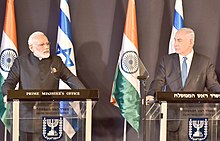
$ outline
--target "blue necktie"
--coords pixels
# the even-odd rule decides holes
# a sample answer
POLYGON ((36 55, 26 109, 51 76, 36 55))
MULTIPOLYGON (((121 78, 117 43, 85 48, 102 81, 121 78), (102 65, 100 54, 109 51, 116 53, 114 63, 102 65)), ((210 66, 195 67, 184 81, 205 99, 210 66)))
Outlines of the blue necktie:
POLYGON ((182 68, 182 85, 184 88, 185 84, 187 77, 187 63, 186 62, 187 58, 185 57, 183 57, 184 61, 183 59, 182 68))

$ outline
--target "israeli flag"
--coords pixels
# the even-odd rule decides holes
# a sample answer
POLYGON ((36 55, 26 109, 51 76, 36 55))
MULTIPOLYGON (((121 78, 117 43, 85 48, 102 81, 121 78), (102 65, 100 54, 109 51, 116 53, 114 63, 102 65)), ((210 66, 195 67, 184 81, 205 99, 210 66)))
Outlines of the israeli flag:
MULTIPOLYGON (((71 21, 69 9, 68 0, 60 0, 60 16, 58 28, 57 39, 57 55, 61 57, 62 60, 65 64, 71 71, 72 73, 76 75, 76 69, 74 53, 73 41, 72 37, 71 26, 71 21)), ((68 121, 65 117, 64 120, 64 130, 70 139, 72 138, 78 129, 77 119, 69 120, 68 121)), ((60 104, 60 109, 63 109, 71 107, 73 108, 70 114, 78 115, 80 112, 80 104, 78 101, 74 102, 67 102, 61 101, 60 104)), ((68 85, 67 85, 62 81, 60 81, 59 89, 70 89, 68 85)), ((60 115, 63 116, 62 111, 61 110, 60 115)))
POLYGON ((170 39, 169 46, 169 51, 168 53, 170 54, 175 53, 174 44, 174 38, 176 33, 179 29, 184 27, 184 23, 183 10, 182 0, 176 0, 174 14, 173 25, 170 39))

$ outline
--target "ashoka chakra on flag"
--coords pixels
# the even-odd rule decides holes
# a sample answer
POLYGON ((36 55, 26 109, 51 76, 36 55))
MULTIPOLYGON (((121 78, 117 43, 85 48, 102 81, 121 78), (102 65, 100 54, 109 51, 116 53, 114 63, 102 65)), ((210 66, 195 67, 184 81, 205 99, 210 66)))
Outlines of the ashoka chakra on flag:
POLYGON ((134 51, 129 51, 125 52, 122 56, 121 61, 121 67, 123 71, 127 73, 132 74, 138 71, 138 56, 136 52, 134 51))

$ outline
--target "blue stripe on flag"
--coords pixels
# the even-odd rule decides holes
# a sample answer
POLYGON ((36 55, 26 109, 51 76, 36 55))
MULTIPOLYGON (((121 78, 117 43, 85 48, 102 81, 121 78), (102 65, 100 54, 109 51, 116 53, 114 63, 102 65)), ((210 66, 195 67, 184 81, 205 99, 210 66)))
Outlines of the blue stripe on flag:
POLYGON ((176 11, 176 8, 174 11, 174 21, 173 26, 178 30, 184 26, 184 21, 180 14, 176 11))
POLYGON ((71 26, 70 27, 71 23, 68 19, 64 12, 61 10, 60 11, 60 17, 59 26, 63 32, 67 35, 70 40, 72 41, 72 39, 71 26))

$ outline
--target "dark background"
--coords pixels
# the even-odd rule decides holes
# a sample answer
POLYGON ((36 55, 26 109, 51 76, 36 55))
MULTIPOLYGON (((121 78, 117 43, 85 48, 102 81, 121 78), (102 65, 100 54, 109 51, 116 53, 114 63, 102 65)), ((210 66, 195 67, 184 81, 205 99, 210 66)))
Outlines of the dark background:
MULTIPOLYGON (((78 75, 87 88, 98 88, 100 91, 100 99, 93 112, 93 133, 92 135, 93 141, 121 141, 123 136, 123 120, 118 109, 109 103, 110 99, 112 83, 119 53, 121 46, 123 30, 127 5, 127 0, 69 0, 72 24, 72 29, 74 41, 77 70, 78 75)), ((138 23, 139 49, 140 56, 144 64, 150 73, 150 77, 147 83, 147 88, 154 76, 156 65, 163 55, 167 54, 170 34, 171 32, 174 6, 175 0, 136 0, 137 17, 138 23)), ((196 36, 195 50, 210 57, 215 66, 219 79, 220 77, 220 58, 219 37, 220 27, 219 23, 220 9, 220 0, 183 0, 184 14, 184 20, 185 26, 190 27, 195 30, 196 36)), ((15 6, 17 26, 17 31, 19 55, 25 54, 29 52, 27 44, 27 37, 34 31, 39 30, 44 32, 52 43, 51 49, 53 54, 55 54, 55 48, 57 32, 57 28, 59 17, 59 0, 15 0, 15 6)), ((0 42, 3 27, 5 8, 5 0, 0 0, 0 42)), ((134 130, 128 125, 127 134, 127 141, 139 141, 143 137, 138 138, 134 130)), ((0 123, 0 140, 3 140, 3 125, 0 123)))

